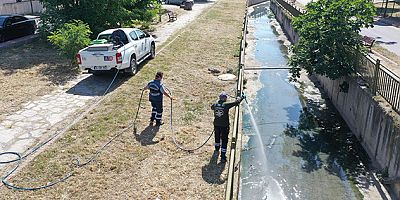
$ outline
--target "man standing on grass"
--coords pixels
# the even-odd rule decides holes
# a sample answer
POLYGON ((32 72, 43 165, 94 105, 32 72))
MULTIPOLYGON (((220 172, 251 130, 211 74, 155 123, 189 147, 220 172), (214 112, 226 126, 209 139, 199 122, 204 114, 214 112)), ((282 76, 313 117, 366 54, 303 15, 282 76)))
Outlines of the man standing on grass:
POLYGON ((228 95, 224 92, 222 92, 219 96, 219 100, 211 106, 211 109, 214 110, 214 120, 213 124, 214 124, 215 146, 215 151, 219 151, 219 150, 221 146, 221 162, 226 162, 226 155, 228 139, 229 129, 230 124, 229 123, 229 109, 240 104, 240 103, 245 97, 243 94, 240 98, 239 96, 236 101, 230 103, 226 103, 228 95))
POLYGON ((159 126, 163 124, 162 120, 163 104, 163 95, 165 95, 171 99, 175 99, 169 94, 165 91, 165 88, 162 82, 161 82, 163 78, 163 73, 161 72, 157 72, 155 76, 155 79, 149 82, 144 88, 144 90, 150 90, 149 96, 149 100, 151 103, 152 107, 152 111, 150 120, 150 124, 152 125, 155 119, 156 123, 156 126, 159 126))

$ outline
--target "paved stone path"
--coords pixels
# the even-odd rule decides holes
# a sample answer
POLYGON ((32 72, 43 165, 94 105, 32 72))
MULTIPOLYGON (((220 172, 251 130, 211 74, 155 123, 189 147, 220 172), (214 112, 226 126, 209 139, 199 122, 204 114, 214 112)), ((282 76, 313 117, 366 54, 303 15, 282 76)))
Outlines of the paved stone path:
MULTIPOLYGON (((80 84, 94 78, 89 75, 84 74, 77 79, 68 83, 67 86, 73 85, 73 87, 66 89, 60 89, 48 95, 43 96, 36 100, 26 103, 23 109, 13 114, 6 117, 4 121, 0 122, 0 152, 9 151, 13 151, 22 153, 34 142, 39 140, 41 136, 49 130, 53 126, 64 119, 71 114, 84 107, 87 101, 101 95, 100 88, 104 89, 106 87, 104 83, 100 84, 99 89, 95 90, 89 86, 97 83, 93 79, 91 84, 80 84)), ((97 84, 100 82, 105 82, 104 80, 98 79, 97 84)))
MULTIPOLYGON (((79 76, 76 80, 70 82, 58 90, 48 95, 43 96, 36 100, 26 103, 20 111, 6 117, 4 121, 0 122, 0 152, 11 151, 19 152, 23 154, 32 145, 40 141, 42 136, 58 123, 63 121, 72 114, 89 105, 90 100, 94 100, 102 96, 109 85, 113 77, 109 76, 99 77, 84 74, 79 76)), ((195 4, 192 11, 186 13, 178 18, 175 22, 166 24, 158 29, 156 33, 158 36, 157 41, 159 46, 163 43, 176 31, 184 27, 198 16, 204 9, 213 4, 213 2, 205 4, 195 4)), ((12 159, 8 156, 1 156, 0 161, 12 159)), ((120 82, 117 77, 116 82, 120 82)), ((1 169, 5 165, 0 165, 1 169)))
MULTIPOLYGON (((165 24, 163 27, 155 31, 153 34, 157 37, 155 41, 159 45, 163 43, 173 34, 178 30, 184 27, 189 23, 195 19, 197 18, 197 16, 201 14, 204 9, 215 3, 215 1, 208 0, 210 1, 206 2, 202 2, 196 3, 193 6, 191 11, 188 12, 191 14, 179 15, 177 16, 177 20, 174 22, 165 24)), ((173 7, 177 7, 173 5, 163 5, 163 8, 167 9, 173 7)))

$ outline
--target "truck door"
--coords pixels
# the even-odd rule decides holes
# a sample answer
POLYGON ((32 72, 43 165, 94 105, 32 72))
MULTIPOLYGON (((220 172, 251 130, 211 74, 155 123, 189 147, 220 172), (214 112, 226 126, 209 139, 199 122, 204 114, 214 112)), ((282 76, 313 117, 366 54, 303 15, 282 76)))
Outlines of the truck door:
POLYGON ((139 30, 136 30, 136 32, 139 38, 140 44, 141 48, 140 46, 140 51, 141 53, 140 58, 141 58, 147 54, 146 47, 147 46, 146 43, 146 34, 143 32, 139 30))
POLYGON ((139 40, 139 36, 137 35, 135 31, 133 31, 129 34, 132 40, 133 40, 133 44, 132 48, 134 48, 134 52, 136 52, 136 58, 137 60, 141 58, 142 57, 141 46, 141 41, 139 40))

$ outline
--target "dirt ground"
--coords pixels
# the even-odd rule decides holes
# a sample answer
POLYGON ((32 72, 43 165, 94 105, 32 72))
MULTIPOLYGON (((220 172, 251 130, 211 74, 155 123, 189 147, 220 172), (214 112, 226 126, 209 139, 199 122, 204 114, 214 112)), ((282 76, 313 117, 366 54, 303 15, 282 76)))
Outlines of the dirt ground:
POLYGON ((78 71, 70 66, 67 60, 58 55, 56 50, 45 41, 40 40, 33 43, 10 49, 0 51, 0 57, 2 60, 0 63, 0 82, 2 87, 0 87, 0 111, 0 121, 6 116, 20 109, 23 103, 27 102, 37 97, 44 95, 57 88, 58 85, 64 84, 69 80, 75 78, 78 73, 78 71))
POLYGON ((4 187, 0 188, 0 196, 10 199, 110 199, 223 199, 226 176, 226 167, 213 152, 213 141, 208 142, 205 147, 193 153, 178 150, 172 142, 173 135, 168 124, 170 109, 168 100, 164 100, 164 119, 167 123, 159 129, 147 125, 151 107, 144 97, 136 131, 130 129, 110 145, 93 163, 81 168, 73 168, 71 162, 75 158, 85 159, 89 157, 118 131, 132 124, 142 87, 153 78, 156 71, 161 70, 165 73, 165 84, 178 99, 173 104, 173 122, 177 135, 177 139, 182 145, 193 147, 203 142, 212 131, 212 113, 208 106, 216 100, 219 93, 224 90, 232 94, 236 82, 222 82, 207 71, 211 67, 224 71, 237 68, 238 58, 234 56, 239 45, 245 4, 242 0, 219 0, 195 20, 178 33, 179 37, 172 36, 169 41, 175 40, 153 60, 145 64, 137 74, 111 93, 103 103, 35 159, 10 180, 16 185, 25 186, 38 186, 60 178, 71 170, 76 173, 70 179, 52 188, 30 192, 13 191, 4 187))

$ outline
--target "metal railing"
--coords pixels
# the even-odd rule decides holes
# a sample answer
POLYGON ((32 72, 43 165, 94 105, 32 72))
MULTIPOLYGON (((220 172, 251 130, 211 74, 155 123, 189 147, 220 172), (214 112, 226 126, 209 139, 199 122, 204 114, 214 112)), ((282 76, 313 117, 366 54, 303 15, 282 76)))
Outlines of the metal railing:
POLYGON ((391 105, 393 110, 400 114, 400 77, 395 74, 390 70, 380 63, 380 59, 374 60, 370 55, 363 55, 361 58, 361 65, 357 68, 357 72, 363 80, 367 82, 371 91, 373 95, 380 95, 391 105))
POLYGON ((396 112, 400 114, 400 95, 399 97, 400 91, 400 78, 391 71, 382 65, 380 65, 379 70, 377 74, 377 91, 392 107, 396 112))
MULTIPOLYGON (((229 161, 227 182, 225 192, 225 200, 238 199, 238 194, 240 178, 240 167, 235 166, 240 163, 241 134, 239 134, 240 130, 240 105, 235 107, 235 112, 233 124, 232 137, 229 151, 230 153, 229 161)), ((246 40, 248 17, 248 15, 247 4, 244 19, 242 31, 242 37, 240 45, 240 50, 238 75, 236 96, 240 96, 243 90, 244 70, 245 56, 246 40)))

